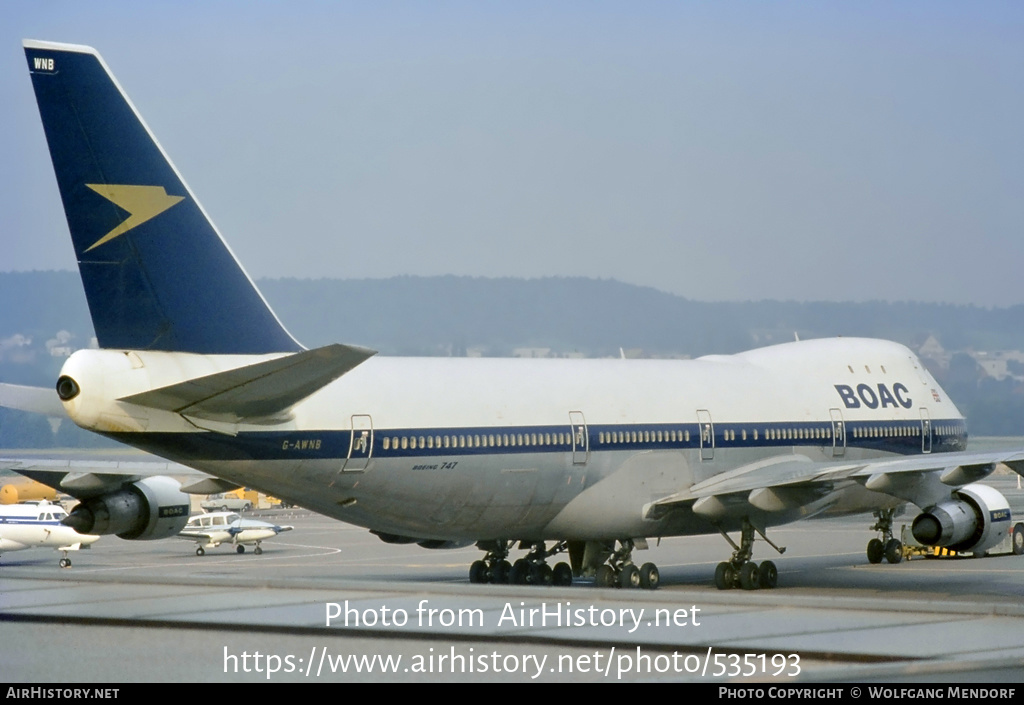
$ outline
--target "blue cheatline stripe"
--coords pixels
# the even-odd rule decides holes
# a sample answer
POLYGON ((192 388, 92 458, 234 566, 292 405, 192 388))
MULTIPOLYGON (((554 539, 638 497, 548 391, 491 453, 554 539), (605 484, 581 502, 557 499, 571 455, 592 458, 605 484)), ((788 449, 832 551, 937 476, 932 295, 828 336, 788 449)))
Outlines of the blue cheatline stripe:
MULTIPOLYGON (((572 443, 578 427, 569 425, 433 428, 377 428, 372 431, 372 458, 463 457, 540 453, 591 452, 657 450, 696 450, 701 448, 700 425, 696 423, 644 424, 587 425, 585 442, 572 443)), ((335 459, 348 457, 353 432, 345 430, 318 431, 267 431, 243 432, 233 436, 204 432, 172 433, 125 433, 105 434, 125 443, 170 456, 200 460, 268 460, 335 459)), ((714 447, 716 451, 740 448, 833 447, 831 422, 796 423, 770 423, 714 424, 714 447)), ((845 422, 846 449, 857 448, 904 455, 922 452, 921 422, 845 422)), ((966 449, 966 424, 961 418, 932 420, 932 453, 966 449)), ((355 450, 352 458, 366 458, 366 451, 355 450)), ((357 441, 363 432, 356 430, 357 441)))

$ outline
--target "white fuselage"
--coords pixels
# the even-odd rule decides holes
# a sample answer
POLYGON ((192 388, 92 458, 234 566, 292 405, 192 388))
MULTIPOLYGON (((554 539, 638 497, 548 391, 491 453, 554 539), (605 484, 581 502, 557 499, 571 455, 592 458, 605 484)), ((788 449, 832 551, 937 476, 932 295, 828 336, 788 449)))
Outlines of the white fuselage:
POLYGON ((66 550, 78 545, 88 545, 98 540, 100 536, 80 534, 73 529, 60 523, 67 515, 61 507, 47 502, 33 502, 20 504, 0 506, 0 553, 32 549, 45 548, 66 550))
MULTIPOLYGON (((76 379, 82 392, 64 406, 77 424, 219 476, 378 532, 428 539, 545 538, 599 539, 704 533, 717 530, 699 515, 650 518, 644 508, 668 495, 683 496, 691 485, 764 458, 790 454, 821 461, 964 449, 967 431, 961 414, 908 348, 887 341, 837 338, 785 344, 728 356, 710 356, 694 360, 371 358, 292 408, 289 420, 265 425, 214 422, 121 402, 116 399, 269 358, 94 350, 75 352, 61 372, 76 379)), ((863 511, 867 492, 855 485, 841 488, 801 514, 828 508, 863 511)), ((782 512, 764 523, 781 523, 797 518, 782 512)))

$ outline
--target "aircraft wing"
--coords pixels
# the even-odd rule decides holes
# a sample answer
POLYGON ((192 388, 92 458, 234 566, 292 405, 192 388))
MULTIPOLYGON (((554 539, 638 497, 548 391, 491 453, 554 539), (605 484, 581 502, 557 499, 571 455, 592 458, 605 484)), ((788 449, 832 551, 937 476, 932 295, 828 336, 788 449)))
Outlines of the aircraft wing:
MULTIPOLYGON (((210 532, 183 530, 176 535, 180 538, 197 541, 210 541, 214 538, 210 532)), ((223 534, 225 532, 221 531, 219 533, 223 534)))
POLYGON ((850 483, 857 483, 869 490, 886 494, 911 502, 923 509, 949 496, 949 490, 981 480, 995 471, 997 465, 1004 464, 1019 474, 1024 475, 1024 450, 1003 451, 936 453, 886 459, 814 461, 803 455, 786 454, 758 461, 716 476, 648 505, 646 515, 652 519, 668 510, 687 506, 697 513, 712 517, 723 514, 738 503, 750 504, 766 512, 782 511, 809 504, 850 483))
POLYGON ((159 476, 179 478, 187 482, 182 491, 192 494, 207 494, 237 489, 238 485, 212 477, 195 469, 175 463, 158 460, 144 461, 49 459, 0 458, 0 469, 11 470, 81 500, 104 494, 145 478, 159 476))

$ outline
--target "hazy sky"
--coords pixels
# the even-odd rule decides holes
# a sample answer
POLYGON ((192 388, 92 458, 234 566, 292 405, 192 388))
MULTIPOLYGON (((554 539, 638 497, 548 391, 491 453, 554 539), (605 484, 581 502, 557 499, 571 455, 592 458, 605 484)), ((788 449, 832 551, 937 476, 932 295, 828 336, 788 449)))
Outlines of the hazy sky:
POLYGON ((700 299, 918 300, 999 305, 1024 304, 1024 4, 1017 2, 587 2, 6 2, 0 13, 0 270, 74 269, 74 260, 21 46, 23 37, 92 45, 100 51, 237 255, 253 276, 354 278, 444 274, 530 277, 560 275, 612 278, 700 299))

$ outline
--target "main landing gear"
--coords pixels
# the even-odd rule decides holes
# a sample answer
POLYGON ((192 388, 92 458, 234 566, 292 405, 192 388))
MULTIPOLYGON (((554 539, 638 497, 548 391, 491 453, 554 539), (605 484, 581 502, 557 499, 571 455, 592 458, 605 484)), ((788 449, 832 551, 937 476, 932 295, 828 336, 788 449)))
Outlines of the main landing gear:
POLYGON ((559 542, 551 550, 547 550, 544 541, 522 546, 532 549, 526 556, 511 563, 507 560, 509 552, 514 542, 505 541, 479 542, 477 546, 487 551, 486 557, 471 564, 469 576, 472 583, 483 583, 533 585, 547 585, 568 586, 572 584, 573 572, 568 563, 560 562, 552 568, 547 562, 548 558, 567 550, 567 542, 559 542))
POLYGON ((877 521, 871 528, 881 533, 881 538, 874 538, 869 541, 866 552, 869 563, 878 564, 884 559, 891 564, 895 564, 901 562, 903 558, 903 546, 899 539, 894 538, 892 530, 893 518, 895 514, 895 509, 881 509, 874 512, 877 521))
POLYGON ((755 531, 780 554, 785 553, 785 548, 777 546, 768 539, 765 534, 751 524, 748 518, 744 518, 741 529, 741 542, 738 547, 726 532, 719 530, 734 549, 733 557, 728 561, 718 564, 715 573, 715 584, 718 589, 723 590, 738 587, 747 590, 776 588, 778 579, 777 566, 770 560, 759 563, 751 561, 755 531))
POLYGON ((508 576, 512 567, 507 559, 511 542, 502 540, 477 543, 478 547, 487 551, 484 559, 473 562, 470 568, 469 575, 470 583, 487 583, 504 584, 508 582, 508 576))
POLYGON ((638 568, 632 561, 631 554, 636 545, 635 540, 622 540, 620 549, 613 552, 614 542, 587 542, 585 548, 582 542, 577 542, 572 549, 568 541, 559 541, 549 550, 544 542, 521 542, 519 548, 529 548, 528 554, 512 563, 508 562, 508 555, 515 542, 505 541, 492 541, 478 542, 477 546, 487 552, 484 558, 473 563, 469 572, 470 583, 571 586, 575 573, 569 562, 559 562, 552 567, 548 563, 548 559, 558 554, 568 551, 578 576, 596 567, 596 586, 603 587, 657 589, 660 583, 660 574, 655 563, 645 563, 638 568))
POLYGON ((601 587, 615 587, 632 589, 639 588, 652 590, 657 589, 660 583, 660 574, 656 565, 650 562, 645 563, 638 568, 632 561, 631 555, 635 545, 633 540, 620 541, 621 547, 613 553, 609 557, 597 570, 596 577, 596 586, 601 587))

